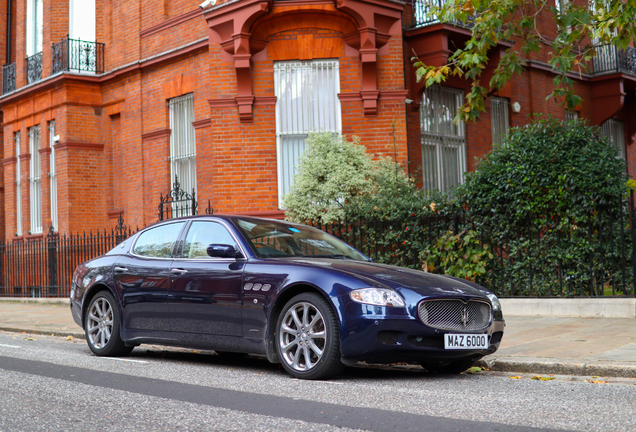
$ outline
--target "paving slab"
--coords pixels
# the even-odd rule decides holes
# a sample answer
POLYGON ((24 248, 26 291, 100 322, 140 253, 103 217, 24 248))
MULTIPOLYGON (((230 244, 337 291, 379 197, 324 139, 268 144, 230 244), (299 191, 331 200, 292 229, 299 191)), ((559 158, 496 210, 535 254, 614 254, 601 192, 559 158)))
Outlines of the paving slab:
POLYGON ((0 330, 24 332, 38 334, 54 334, 60 336, 65 336, 84 337, 83 330, 75 322, 72 317, 70 309, 70 304, 68 299, 56 299, 56 301, 44 302, 37 302, 21 300, 12 300, 0 299, 0 330))

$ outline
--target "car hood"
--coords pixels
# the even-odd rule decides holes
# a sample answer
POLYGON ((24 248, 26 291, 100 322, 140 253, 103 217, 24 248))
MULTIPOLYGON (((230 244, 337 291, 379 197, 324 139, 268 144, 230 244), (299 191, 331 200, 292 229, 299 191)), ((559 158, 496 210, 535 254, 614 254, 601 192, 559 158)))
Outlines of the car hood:
POLYGON ((468 297, 486 297, 487 289, 483 291, 471 285, 467 281, 442 275, 434 274, 412 269, 376 263, 350 260, 330 259, 310 259, 294 260, 294 261, 329 267, 340 272, 350 275, 362 280, 370 286, 386 286, 396 289, 410 289, 421 295, 445 297, 450 295, 468 297))

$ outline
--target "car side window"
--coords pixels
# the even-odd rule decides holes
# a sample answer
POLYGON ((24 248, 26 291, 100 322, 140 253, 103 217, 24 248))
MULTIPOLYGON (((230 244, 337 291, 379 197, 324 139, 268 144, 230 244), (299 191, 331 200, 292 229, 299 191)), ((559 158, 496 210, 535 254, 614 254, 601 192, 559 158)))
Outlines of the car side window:
POLYGON ((165 258, 171 258, 174 246, 180 232, 185 222, 179 222, 164 225, 150 229, 142 233, 137 240, 133 249, 134 254, 150 257, 165 258))
POLYGON ((190 227, 186 239, 183 249, 182 258, 194 258, 198 259, 205 258, 210 258, 207 252, 207 247, 211 244, 218 244, 231 245, 238 249, 237 245, 233 238, 225 227, 219 223, 208 221, 194 221, 190 227))

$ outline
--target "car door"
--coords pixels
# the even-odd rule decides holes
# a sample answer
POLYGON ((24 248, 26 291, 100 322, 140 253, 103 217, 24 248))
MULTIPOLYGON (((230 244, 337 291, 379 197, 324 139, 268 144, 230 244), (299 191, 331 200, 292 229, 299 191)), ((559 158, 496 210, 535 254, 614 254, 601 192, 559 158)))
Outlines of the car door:
POLYGON ((115 264, 113 268, 113 279, 122 296, 123 315, 125 328, 130 329, 165 331, 170 331, 167 298, 168 298, 169 272, 173 251, 181 230, 185 225, 184 221, 169 223, 148 229, 139 234, 129 254, 122 256, 115 264))
POLYGON ((172 332, 238 336, 242 335, 241 309, 242 305, 242 277, 245 264, 245 258, 212 258, 206 253, 209 244, 224 244, 231 245, 238 249, 237 243, 226 227, 221 223, 209 220, 195 220, 190 225, 179 256, 172 262, 170 273, 169 306, 172 332))

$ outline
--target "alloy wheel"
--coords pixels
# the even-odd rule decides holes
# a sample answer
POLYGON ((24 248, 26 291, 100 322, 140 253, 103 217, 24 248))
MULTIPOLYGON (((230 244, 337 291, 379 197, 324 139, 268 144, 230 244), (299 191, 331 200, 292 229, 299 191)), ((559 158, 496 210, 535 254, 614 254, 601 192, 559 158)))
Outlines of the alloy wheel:
POLYGON ((304 372, 314 368, 321 360, 325 350, 327 338, 327 331, 323 316, 316 306, 308 302, 300 302, 291 306, 286 312, 280 325, 279 332, 279 343, 283 361, 295 371, 304 372))
POLYGON ((106 299, 102 297, 97 299, 91 304, 87 318, 87 333, 90 344, 97 349, 103 349, 108 343, 112 335, 114 323, 114 315, 112 306, 106 299))

